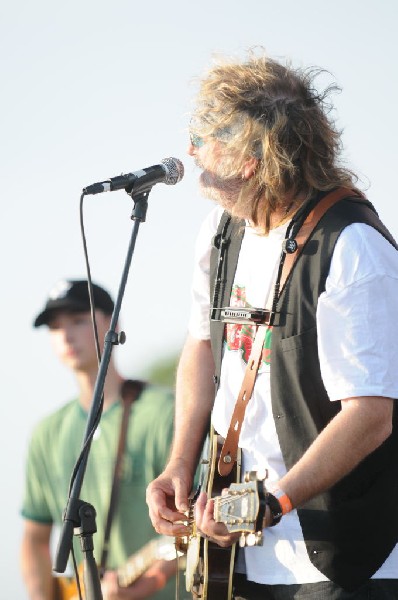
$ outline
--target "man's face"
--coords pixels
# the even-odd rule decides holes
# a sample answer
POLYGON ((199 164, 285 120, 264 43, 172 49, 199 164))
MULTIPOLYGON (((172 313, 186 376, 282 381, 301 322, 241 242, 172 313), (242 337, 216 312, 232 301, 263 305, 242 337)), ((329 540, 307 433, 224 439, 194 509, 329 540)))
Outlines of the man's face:
POLYGON ((213 138, 204 141, 200 147, 196 147, 191 143, 188 149, 188 154, 194 158, 196 164, 202 171, 199 181, 200 188, 202 195, 215 201, 228 211, 232 212, 241 192, 243 182, 242 177, 229 175, 233 171, 234 157, 227 153, 225 148, 225 144, 213 138))
POLYGON ((252 199, 247 193, 241 193, 246 182, 254 172, 257 160, 250 157, 242 166, 241 173, 236 176, 236 165, 241 163, 242 159, 231 154, 224 143, 214 138, 209 138, 205 140, 192 136, 191 142, 188 148, 188 154, 193 157, 197 166, 203 170, 199 179, 200 190, 203 196, 216 202, 233 216, 245 219, 249 219, 251 215, 252 199), (200 145, 193 143, 199 139, 200 145))
MULTIPOLYGON (((89 372, 98 367, 98 363, 95 346, 92 322, 90 312, 80 312, 76 313, 63 311, 57 311, 52 317, 49 323, 49 327, 52 345, 56 354, 64 365, 75 371, 89 372)), ((103 344, 105 334, 109 327, 110 321, 110 317, 106 316, 102 311, 96 311, 96 318, 101 351, 103 344)))

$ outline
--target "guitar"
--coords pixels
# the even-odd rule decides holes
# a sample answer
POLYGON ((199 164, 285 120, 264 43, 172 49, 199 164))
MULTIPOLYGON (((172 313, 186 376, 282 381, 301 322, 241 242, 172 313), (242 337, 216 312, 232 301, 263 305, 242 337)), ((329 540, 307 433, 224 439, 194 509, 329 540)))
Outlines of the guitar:
MULTIPOLYGON (((174 560, 179 552, 177 554, 174 538, 166 536, 158 536, 147 543, 137 552, 132 555, 127 559, 126 563, 117 569, 118 584, 122 587, 127 587, 139 578, 152 564, 158 560, 174 560)), ((77 585, 75 578, 69 577, 54 577, 54 589, 53 600, 79 600, 77 585)), ((79 575, 82 588, 83 576, 83 565, 79 566, 79 575)))
MULTIPOLYGON (((263 481, 268 474, 260 475, 254 471, 245 473, 244 483, 232 482, 226 489, 227 479, 232 478, 236 479, 240 471, 240 454, 234 471, 227 478, 219 476, 216 471, 216 466, 221 450, 223 440, 220 436, 214 435, 211 441, 211 448, 209 460, 203 459, 201 464, 209 464, 209 471, 206 483, 207 494, 214 499, 214 518, 216 522, 224 523, 230 533, 241 532, 239 543, 240 547, 262 545, 262 528, 265 509, 265 490, 263 481), (219 494, 215 496, 216 489, 219 494)), ((191 532, 186 541, 186 569, 185 578, 187 591, 191 592, 194 599, 199 598, 203 600, 232 600, 232 582, 236 544, 229 548, 222 548, 216 544, 200 536, 196 529, 193 517, 194 504, 199 494, 200 490, 195 493, 189 511, 187 523, 191 526, 191 532)))
POLYGON ((192 593, 192 597, 210 600, 229 600, 232 596, 232 579, 235 557, 236 543, 228 548, 222 548, 215 543, 201 537, 195 526, 193 515, 195 502, 201 490, 205 490, 209 498, 215 498, 221 494, 223 489, 240 480, 240 455, 230 475, 223 477, 218 474, 217 465, 224 439, 211 430, 204 452, 205 457, 201 460, 202 470, 199 486, 191 501, 187 517, 187 524, 192 528, 186 540, 186 565, 185 578, 186 590, 192 593))

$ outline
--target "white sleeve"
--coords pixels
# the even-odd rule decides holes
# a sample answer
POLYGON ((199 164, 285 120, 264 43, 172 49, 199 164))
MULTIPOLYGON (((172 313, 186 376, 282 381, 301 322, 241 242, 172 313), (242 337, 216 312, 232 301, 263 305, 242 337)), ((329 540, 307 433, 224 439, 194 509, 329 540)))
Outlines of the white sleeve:
POLYGON ((397 310, 398 288, 398 253, 388 241, 372 227, 358 223, 349 226, 342 232, 336 244, 324 293, 320 296, 317 309, 318 346, 322 378, 330 399, 337 400, 360 396, 380 396, 398 398, 398 319, 397 310))
POLYGON ((212 240, 217 231, 219 221, 223 212, 220 207, 215 207, 203 222, 196 240, 195 251, 195 261, 191 291, 191 308, 188 329, 189 333, 196 339, 206 340, 210 339, 210 322, 209 318, 210 308, 210 257, 212 244, 212 240))

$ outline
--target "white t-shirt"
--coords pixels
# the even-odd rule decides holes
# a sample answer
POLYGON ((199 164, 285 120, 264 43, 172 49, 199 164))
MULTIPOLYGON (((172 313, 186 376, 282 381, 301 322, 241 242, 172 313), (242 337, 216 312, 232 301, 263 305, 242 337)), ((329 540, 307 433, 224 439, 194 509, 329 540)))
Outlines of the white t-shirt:
MULTIPOLYGON (((319 298, 317 313, 318 347, 322 378, 331 401, 357 396, 380 396, 398 398, 398 319, 387 319, 386 315, 394 315, 398 294, 398 253, 376 230, 364 224, 353 224, 344 229, 336 244, 324 293, 319 298)), ((249 580, 266 584, 287 584, 319 582, 327 578, 309 561, 297 513, 294 509, 275 528, 266 529, 263 546, 245 548, 246 572, 249 580)), ((243 459, 242 471, 268 468, 268 483, 279 480, 286 472, 271 409, 269 356, 265 351, 252 396, 247 407, 239 441, 243 459)), ((287 225, 271 230, 268 236, 258 235, 252 227, 246 225, 231 296, 230 306, 271 307, 273 288, 287 225)), ((220 385, 213 411, 212 420, 216 431, 225 437, 242 382, 251 345, 251 327, 235 325, 227 325, 227 339, 224 345, 220 385)), ((198 339, 210 339, 209 307, 209 277, 211 241, 216 232, 222 210, 217 207, 207 216, 198 235, 196 249, 196 265, 193 278, 192 295, 193 300, 189 325, 189 334, 198 339)), ((388 559, 374 576, 380 578, 398 578, 398 544, 388 559)), ((236 570, 245 571, 241 551, 236 570)))

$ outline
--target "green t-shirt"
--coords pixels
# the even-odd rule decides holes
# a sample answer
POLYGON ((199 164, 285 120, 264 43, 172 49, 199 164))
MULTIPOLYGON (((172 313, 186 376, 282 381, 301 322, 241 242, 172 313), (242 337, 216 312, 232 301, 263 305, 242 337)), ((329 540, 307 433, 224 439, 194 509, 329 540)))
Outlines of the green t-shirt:
MULTIPOLYGON (((137 551, 156 534, 150 521, 145 496, 147 485, 160 474, 167 460, 173 431, 174 398, 171 391, 149 385, 132 406, 124 456, 117 509, 114 515, 109 545, 108 568, 120 567, 129 556, 137 551)), ((40 422, 33 432, 28 451, 25 493, 22 508, 22 517, 46 524, 60 525, 67 500, 70 477, 81 448, 87 421, 87 414, 77 400, 73 400, 40 422)), ((104 411, 92 442, 80 497, 94 506, 97 514, 96 520, 97 530, 93 537, 95 558, 98 562, 101 556, 105 523, 107 515, 122 414, 122 403, 118 402, 104 411)), ((175 584, 171 580, 163 591, 156 594, 157 598, 173 598, 175 584)), ((74 545, 78 562, 82 560, 79 539, 74 535, 74 545)))

